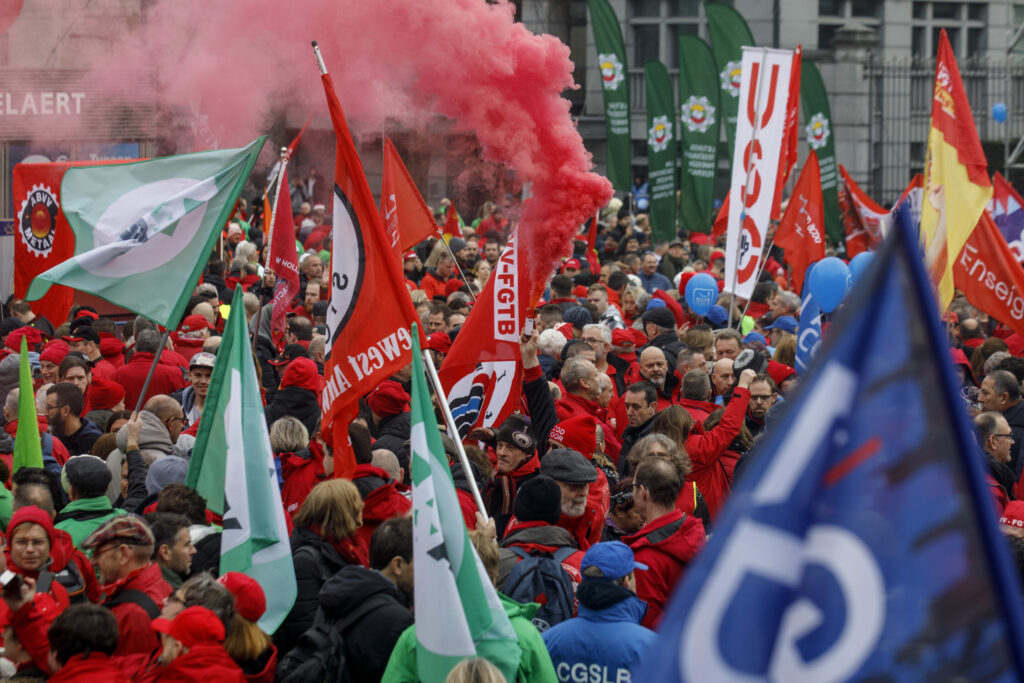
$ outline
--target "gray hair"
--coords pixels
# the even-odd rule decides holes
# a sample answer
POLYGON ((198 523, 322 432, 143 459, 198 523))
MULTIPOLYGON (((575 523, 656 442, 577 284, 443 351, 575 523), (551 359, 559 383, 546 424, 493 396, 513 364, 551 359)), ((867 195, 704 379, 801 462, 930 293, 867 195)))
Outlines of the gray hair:
POLYGON ((704 370, 698 369, 692 369, 685 374, 682 381, 681 391, 684 398, 694 400, 707 401, 711 391, 711 385, 709 376, 704 370))
POLYGON ((584 325, 582 330, 585 335, 588 331, 595 332, 600 336, 602 341, 611 344, 611 330, 606 325, 597 323, 584 325))
POLYGON ((17 415, 18 410, 19 392, 19 387, 15 387, 10 389, 6 397, 4 407, 6 411, 13 415, 17 415))
POLYGON ((781 300, 783 306, 788 310, 792 311, 795 316, 800 307, 801 303, 800 297, 795 293, 787 291, 783 291, 778 293, 775 295, 777 299, 781 300))
POLYGON ((561 371, 560 377, 562 384, 567 391, 572 392, 578 389, 582 380, 588 378, 595 369, 594 364, 580 356, 574 356, 565 361, 561 371))
POLYGON ((554 357, 559 358, 563 348, 568 341, 561 332, 553 329, 546 329, 539 335, 538 344, 538 353, 554 357))
POLYGON ((161 341, 161 335, 156 329, 148 328, 140 331, 136 336, 135 348, 137 352, 157 353, 160 349, 161 341))
POLYGON ((211 283, 202 283, 196 287, 194 294, 205 298, 219 298, 219 294, 216 286, 211 283))
POLYGON ((1011 354, 1005 351, 996 351, 985 361, 983 370, 985 375, 988 375, 995 371, 1004 360, 1011 357, 1011 354))
POLYGON ((270 438, 271 446, 275 453, 288 452, 296 452, 306 447, 309 443, 309 434, 307 429, 301 421, 292 416, 284 416, 275 421, 270 429, 270 438))
POLYGON ((240 257, 244 258, 246 262, 251 262, 257 260, 258 256, 258 249, 254 243, 247 241, 241 241, 236 248, 236 258, 240 257))

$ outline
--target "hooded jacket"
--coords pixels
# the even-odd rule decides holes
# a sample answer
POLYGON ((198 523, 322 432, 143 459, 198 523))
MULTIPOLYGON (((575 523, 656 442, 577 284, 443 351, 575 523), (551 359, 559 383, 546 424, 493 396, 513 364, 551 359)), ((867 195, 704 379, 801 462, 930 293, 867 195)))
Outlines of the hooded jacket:
POLYGON ((693 467, 690 477, 705 498, 712 522, 717 515, 730 491, 735 460, 727 464, 723 456, 742 428, 749 402, 749 390, 739 387, 734 387, 731 399, 725 408, 720 422, 712 429, 706 431, 701 423, 695 423, 685 443, 685 449, 691 460, 693 467))
POLYGON ((65 532, 70 536, 75 547, 79 547, 84 540, 96 529, 112 517, 127 513, 122 509, 113 507, 105 494, 96 497, 79 499, 71 502, 62 509, 55 517, 56 528, 65 532))
POLYGON ((350 564, 330 578, 321 590, 319 600, 325 616, 332 620, 338 620, 346 645, 346 664, 351 681, 380 681, 392 651, 403 631, 415 622, 407 604, 407 599, 396 586, 379 572, 350 564), (373 600, 372 609, 359 616, 357 612, 362 606, 370 607, 369 600, 373 600), (356 615, 357 619, 353 621, 350 615, 356 615))
POLYGON ((512 517, 512 504, 517 490, 525 481, 538 475, 540 470, 540 461, 535 453, 514 470, 504 475, 496 474, 487 482, 481 494, 490 517, 494 519, 496 527, 496 533, 499 538, 504 535, 509 521, 512 517))
POLYGON ((372 534, 380 524, 391 518, 405 516, 411 509, 413 503, 398 490, 395 483, 383 469, 364 464, 356 467, 352 480, 364 501, 363 516, 363 524, 356 532, 368 548, 372 534))
MULTIPOLYGON (((119 640, 115 655, 147 654, 159 647, 159 638, 151 626, 151 618, 144 608, 132 602, 123 602, 110 608, 118 622, 119 640)), ((146 594, 158 607, 162 607, 164 601, 172 592, 170 586, 164 581, 159 566, 155 563, 151 562, 123 579, 102 587, 107 594, 104 602, 109 602, 126 590, 135 590, 146 594)))
POLYGON ((410 413, 404 412, 382 418, 376 429, 377 437, 373 445, 373 449, 387 449, 398 456, 406 449, 405 443, 410 440, 410 413))
POLYGON ((313 455, 307 447, 295 453, 289 452, 275 453, 275 457, 280 464, 283 481, 281 492, 282 499, 286 512, 293 518, 314 486, 326 477, 321 459, 313 455))
POLYGON ((241 668, 230 657, 222 644, 206 642, 193 645, 187 652, 176 657, 161 673, 155 680, 160 683, 209 683, 213 681, 220 683, 244 683, 244 678, 241 668))
MULTIPOLYGON (((137 403, 147 376, 154 359, 154 354, 146 352, 136 352, 123 366, 116 369, 111 379, 121 385, 125 391, 125 405, 133 408, 137 403)), ((182 373, 178 368, 158 362, 146 394, 146 399, 158 394, 170 394, 188 385, 182 373)))
MULTIPOLYGON (((499 593, 498 596, 514 630, 522 652, 514 678, 509 678, 509 683, 554 683, 559 681, 540 633, 531 621, 541 606, 534 603, 518 603, 499 593)), ((417 672, 416 653, 417 643, 414 624, 403 632, 393 650, 381 683, 406 683, 420 680, 417 672)))
POLYGON ((268 361, 275 359, 277 355, 277 349, 274 341, 271 327, 273 310, 272 304, 266 304, 257 315, 252 318, 249 325, 249 336, 255 338, 254 349, 254 354, 260 365, 262 379, 261 383, 268 403, 272 401, 278 389, 279 381, 276 367, 268 361))
POLYGON ((560 680, 573 680, 573 672, 583 670, 589 672, 591 680, 612 681, 632 681, 637 666, 651 649, 656 639, 656 633, 640 625, 648 607, 627 588, 602 579, 588 579, 581 584, 577 593, 578 603, 578 616, 558 624, 544 632, 542 636, 560 680))
MULTIPOLYGON (((498 578, 496 584, 499 590, 503 588, 512 570, 521 558, 509 549, 514 546, 521 548, 529 553, 547 553, 552 554, 557 550, 564 547, 578 548, 575 541, 567 530, 559 526, 553 526, 541 521, 519 522, 513 519, 509 525, 507 534, 500 542, 498 578)), ((581 580, 580 567, 584 553, 578 550, 561 562, 562 566, 575 584, 581 580)))
POLYGON ((704 527, 698 518, 683 513, 677 509, 648 523, 635 534, 623 537, 622 541, 633 549, 636 562, 648 565, 649 570, 636 572, 637 596, 648 604, 648 611, 642 622, 644 626, 653 629, 660 623, 663 611, 672 592, 682 578, 685 569, 703 546, 706 539, 704 527))
POLYGON ((284 416, 291 416, 301 420, 310 435, 315 433, 317 424, 321 417, 321 410, 318 401, 319 384, 321 380, 312 361, 305 363, 294 361, 289 363, 283 374, 280 387, 273 399, 265 408, 265 414, 268 426, 272 426, 277 419, 284 416))
POLYGON ((107 655, 97 652, 91 652, 87 654, 75 655, 69 658, 62 668, 46 680, 50 683, 128 683, 122 672, 111 660, 107 655))

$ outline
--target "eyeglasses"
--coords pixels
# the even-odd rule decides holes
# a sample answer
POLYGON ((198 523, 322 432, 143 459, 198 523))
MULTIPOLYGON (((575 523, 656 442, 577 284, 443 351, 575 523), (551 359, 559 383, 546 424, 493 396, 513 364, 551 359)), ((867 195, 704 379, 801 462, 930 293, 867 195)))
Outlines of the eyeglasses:
POLYGON ((602 339, 596 338, 582 338, 582 341, 592 345, 597 345, 605 343, 602 339))
POLYGON ((993 437, 1000 438, 1006 438, 1013 442, 1014 440, 1012 432, 1011 433, 1005 434, 992 434, 993 437))
POLYGON ((750 394, 750 401, 757 401, 761 402, 768 401, 772 399, 773 395, 756 395, 750 394))

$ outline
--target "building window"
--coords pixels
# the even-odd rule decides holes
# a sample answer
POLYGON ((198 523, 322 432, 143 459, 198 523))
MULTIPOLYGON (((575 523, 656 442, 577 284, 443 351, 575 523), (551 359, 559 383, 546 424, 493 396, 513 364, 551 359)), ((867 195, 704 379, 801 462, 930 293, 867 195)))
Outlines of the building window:
POLYGON ((987 51, 987 5, 983 2, 929 2, 914 0, 912 14, 912 51, 914 57, 933 58, 937 50, 940 30, 945 28, 955 55, 960 58, 982 56, 987 51))
POLYGON ((697 0, 633 0, 630 4, 629 25, 633 41, 631 71, 635 72, 642 71, 644 61, 652 59, 660 60, 673 73, 678 67, 678 36, 682 34, 690 34, 707 36, 706 29, 701 29, 705 22, 703 4, 697 0))
POLYGON ((843 26, 852 23, 858 23, 875 29, 880 39, 882 38, 884 11, 883 3, 879 0, 818 0, 818 49, 831 49, 835 33, 843 26))

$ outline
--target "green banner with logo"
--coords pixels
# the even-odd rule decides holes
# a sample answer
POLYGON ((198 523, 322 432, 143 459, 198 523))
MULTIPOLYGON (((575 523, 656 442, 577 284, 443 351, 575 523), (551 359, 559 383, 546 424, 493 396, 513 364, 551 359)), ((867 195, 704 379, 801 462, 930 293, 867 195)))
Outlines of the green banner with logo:
POLYGON ((646 93, 648 176, 650 187, 650 216, 654 241, 669 241, 676 236, 676 200, 678 147, 675 111, 673 100, 673 88, 667 69, 660 61, 652 60, 644 63, 646 93))
POLYGON ((806 140, 810 148, 816 152, 819 161, 825 226, 827 237, 835 245, 843 240, 843 231, 839 208, 838 193, 838 171, 828 98, 820 72, 814 63, 806 60, 802 63, 801 85, 801 99, 805 122, 806 140))
POLYGON ((629 101, 629 88, 625 48, 619 21, 607 0, 586 0, 590 11, 604 101, 607 132, 606 174, 616 190, 627 192, 632 188, 629 101))
POLYGON ((720 89, 712 53, 706 42, 697 36, 682 33, 679 37, 679 130, 682 147, 682 166, 680 180, 680 215, 682 226, 689 231, 709 232, 713 222, 713 203, 720 131, 720 89))
POLYGON ((742 16, 732 7, 723 3, 707 2, 705 6, 712 51, 719 79, 721 112, 725 127, 729 158, 733 160, 741 77, 742 47, 755 45, 751 32, 742 16))

